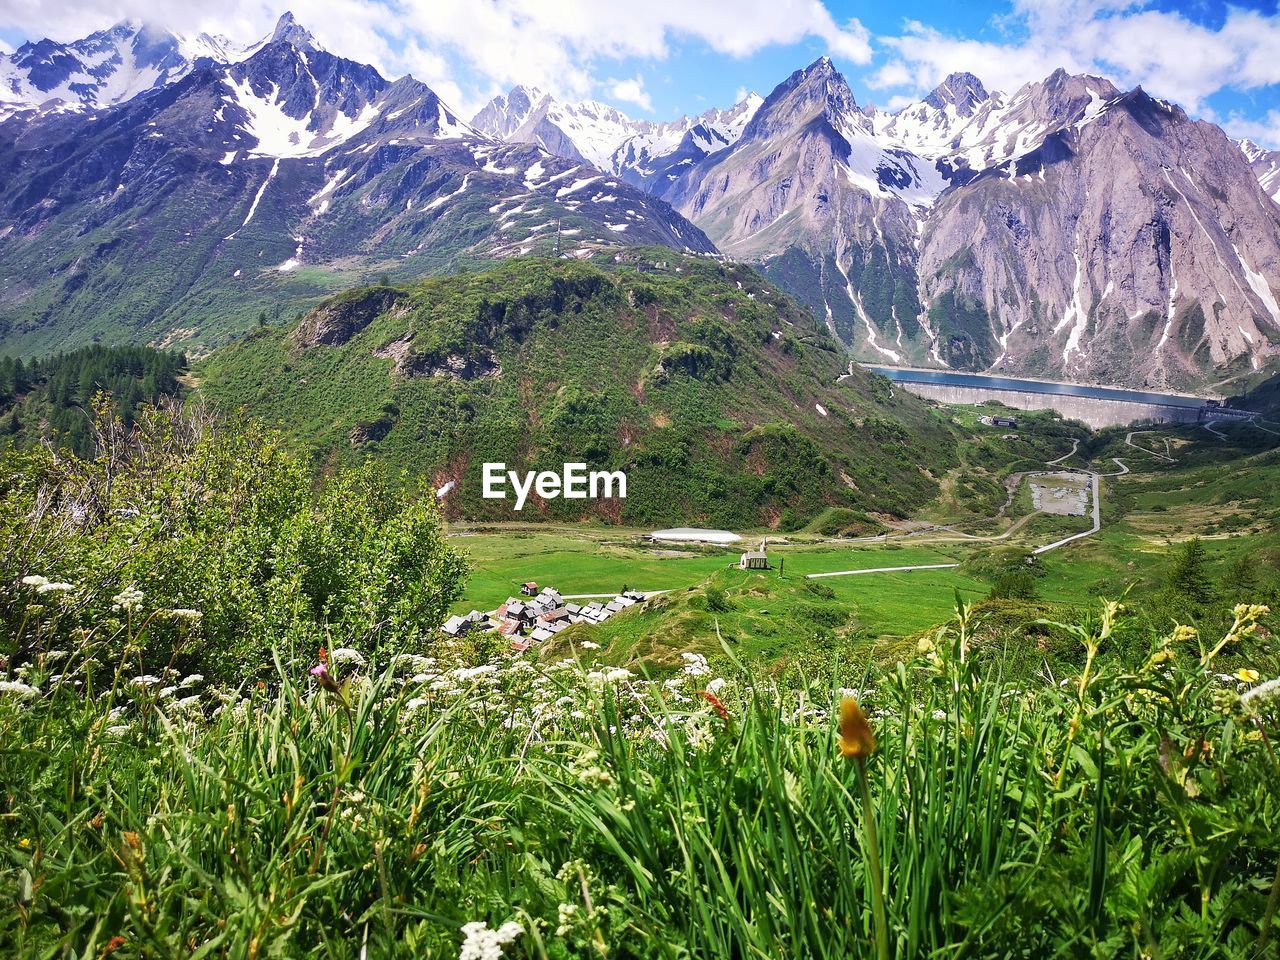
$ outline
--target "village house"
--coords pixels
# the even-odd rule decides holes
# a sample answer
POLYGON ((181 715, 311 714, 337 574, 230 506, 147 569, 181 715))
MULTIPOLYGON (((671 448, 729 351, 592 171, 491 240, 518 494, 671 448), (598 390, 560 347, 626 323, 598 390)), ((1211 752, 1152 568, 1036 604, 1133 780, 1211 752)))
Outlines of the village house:
POLYGON ((531 581, 521 586, 523 598, 511 597, 490 613, 473 610, 467 614, 450 616, 440 627, 440 633, 450 637, 460 637, 474 630, 495 631, 501 636, 509 638, 513 652, 525 652, 536 644, 550 639, 573 624, 582 623, 599 624, 645 599, 645 595, 639 591, 625 590, 607 601, 592 600, 584 604, 566 602, 560 592, 550 587, 539 588, 531 581))

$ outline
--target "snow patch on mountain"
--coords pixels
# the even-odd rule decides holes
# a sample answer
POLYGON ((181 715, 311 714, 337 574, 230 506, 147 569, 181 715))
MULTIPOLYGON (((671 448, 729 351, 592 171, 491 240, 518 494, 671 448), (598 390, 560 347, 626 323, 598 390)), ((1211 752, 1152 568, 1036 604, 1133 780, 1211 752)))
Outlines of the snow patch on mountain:
POLYGON ((337 112, 327 130, 311 129, 318 123, 313 111, 296 118, 288 114, 281 99, 279 86, 271 82, 269 96, 258 96, 247 78, 237 81, 229 77, 226 82, 231 92, 226 102, 240 108, 247 118, 241 129, 257 142, 257 146, 250 152, 250 156, 289 157, 311 157, 318 156, 366 129, 380 113, 374 103, 367 104, 355 117, 337 112))

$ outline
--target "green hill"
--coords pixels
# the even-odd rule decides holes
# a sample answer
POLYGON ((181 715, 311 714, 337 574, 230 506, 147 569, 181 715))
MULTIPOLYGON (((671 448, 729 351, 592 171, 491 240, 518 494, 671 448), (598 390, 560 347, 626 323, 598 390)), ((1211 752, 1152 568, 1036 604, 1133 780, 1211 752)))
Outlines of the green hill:
POLYGON ((202 394, 216 405, 271 420, 312 448, 319 463, 381 456, 450 490, 444 500, 449 515, 490 519, 595 519, 636 524, 690 523, 794 529, 832 506, 905 515, 937 492, 936 479, 954 460, 952 429, 917 399, 858 369, 847 374, 845 353, 808 313, 748 268, 646 248, 584 262, 521 257, 482 272, 432 279, 406 287, 379 286, 357 289, 328 300, 288 329, 265 329, 207 359, 197 370, 202 394), (504 461, 510 469, 557 470, 573 460, 629 474, 626 501, 539 500, 535 495, 518 515, 509 500, 481 499, 482 463, 504 461))

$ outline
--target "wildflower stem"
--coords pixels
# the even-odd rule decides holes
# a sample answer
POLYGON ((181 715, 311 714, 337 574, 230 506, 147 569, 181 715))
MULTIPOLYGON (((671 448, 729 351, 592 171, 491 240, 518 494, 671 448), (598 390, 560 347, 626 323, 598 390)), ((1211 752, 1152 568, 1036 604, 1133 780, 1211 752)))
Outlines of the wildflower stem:
POLYGON ((1278 863, 1276 875, 1273 882, 1262 922, 1258 943, 1258 952, 1261 956, 1269 940, 1272 922, 1278 906, 1280 906, 1280 863, 1278 863))
POLYGON ((883 882, 875 817, 871 799, 868 775, 864 758, 858 757, 855 761, 862 799, 868 861, 872 878, 872 897, 874 929, 876 944, 876 954, 879 960, 888 960, 889 956, 887 923, 885 910, 883 882))

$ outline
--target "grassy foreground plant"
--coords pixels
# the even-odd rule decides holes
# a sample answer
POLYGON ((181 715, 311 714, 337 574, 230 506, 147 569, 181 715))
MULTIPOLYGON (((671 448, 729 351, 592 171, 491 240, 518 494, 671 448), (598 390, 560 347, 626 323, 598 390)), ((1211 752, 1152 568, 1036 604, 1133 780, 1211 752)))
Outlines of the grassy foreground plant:
MULTIPOLYGON (((14 908, 0 913, 0 953, 24 957, 312 956, 567 957, 1133 956, 1262 958, 1270 947, 1280 819, 1273 754, 1277 686, 1214 673, 1218 645, 1180 631, 1161 639, 1138 671, 1111 665, 1101 644, 1088 682, 1009 684, 968 656, 969 610, 906 663, 777 684, 734 670, 718 678, 700 657, 673 676, 649 678, 587 661, 462 663, 444 651, 375 662, 350 649, 329 650, 328 663, 278 661, 267 683, 212 687, 199 680, 89 672, 70 632, 0 684, 0 893, 14 908), (856 697, 863 717, 838 715, 843 697, 856 697), (848 776, 869 750, 875 725, 875 762, 848 776)), ((1255 642, 1259 609, 1240 608, 1227 647, 1255 642)))

